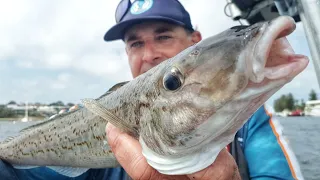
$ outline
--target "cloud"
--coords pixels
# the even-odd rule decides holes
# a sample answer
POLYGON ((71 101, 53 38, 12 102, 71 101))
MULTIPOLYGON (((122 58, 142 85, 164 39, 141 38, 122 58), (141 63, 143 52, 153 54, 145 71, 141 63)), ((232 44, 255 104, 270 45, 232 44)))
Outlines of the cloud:
POLYGON ((115 65, 115 60, 120 61, 123 56, 118 56, 113 52, 117 51, 122 53, 123 49, 123 45, 119 43, 109 44, 103 41, 103 36, 106 31, 114 22, 114 10, 118 1, 97 1, 93 2, 82 0, 46 2, 37 0, 26 3, 22 3, 2 1, 0 10, 2 14, 0 21, 2 29, 0 47, 1 60, 20 59, 19 66, 29 66, 36 63, 38 68, 61 69, 68 69, 68 68, 85 70, 86 72, 101 75, 106 75, 101 73, 102 70, 95 71, 87 67, 107 67, 104 71, 112 75, 123 68, 129 68, 122 63, 115 65), (20 4, 16 7, 15 3, 20 4))
POLYGON ((18 63, 17 61, 17 66, 23 68, 33 68, 34 66, 33 62, 27 61, 19 61, 18 63))
POLYGON ((65 89, 67 86, 67 84, 70 84, 70 80, 72 75, 68 73, 62 73, 58 75, 57 79, 56 79, 51 83, 51 87, 54 89, 65 89))
MULTIPOLYGON (((22 1, 14 0, 8 1, 0 0, 0 86, 0 103, 7 103, 9 100, 51 102, 59 100, 78 102, 81 98, 99 96, 116 83, 131 79, 131 73, 122 41, 104 42, 103 37, 106 31, 115 24, 114 13, 119 0, 97 0, 93 1, 83 0, 72 0, 66 1, 62 0, 50 1, 37 0, 29 1, 22 1)), ((224 14, 224 7, 227 1, 213 0, 182 0, 181 2, 190 13, 193 25, 198 27, 202 34, 203 38, 216 34, 239 23, 232 20, 224 14)), ((305 97, 310 88, 318 89, 312 63, 310 63, 306 71, 300 75, 271 98, 270 102, 282 93, 292 92, 300 97, 305 97)), ((302 26, 298 26, 296 31, 289 40, 298 53, 307 54, 310 58, 310 54, 302 26)))
POLYGON ((203 38, 205 38, 221 32, 232 26, 237 25, 239 25, 239 23, 232 20, 224 14, 224 8, 227 3, 227 1, 214 0, 213 1, 205 0, 196 0, 198 1, 190 0, 181 0, 182 3, 189 12, 190 14, 193 25, 198 27, 199 31, 201 31, 203 38))

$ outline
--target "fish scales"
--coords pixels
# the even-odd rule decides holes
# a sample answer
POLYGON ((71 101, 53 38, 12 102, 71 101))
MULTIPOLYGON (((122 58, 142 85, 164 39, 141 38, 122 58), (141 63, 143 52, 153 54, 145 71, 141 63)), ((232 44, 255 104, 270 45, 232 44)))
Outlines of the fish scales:
MULTIPOLYGON (((108 92, 96 99, 83 99, 84 108, 58 116, 48 121, 31 127, 23 131, 18 135, 0 144, 0 158, 13 164, 43 166, 60 166, 80 168, 105 168, 119 166, 117 161, 107 142, 105 128, 107 123, 111 123, 138 140, 142 147, 142 152, 149 165, 161 173, 174 175, 194 173, 207 167, 214 162, 220 151, 233 140, 235 134, 257 109, 262 106, 271 96, 305 69, 309 61, 306 56, 295 54, 293 50, 285 37, 295 30, 294 20, 290 17, 282 16, 270 22, 263 22, 248 26, 238 26, 230 28, 218 34, 205 39, 167 60, 154 67, 145 73, 128 82, 123 82, 115 85, 108 92)), ((82 174, 83 170, 73 175, 82 174)))
POLYGON ((106 143, 105 138, 106 138, 105 127, 107 123, 103 118, 97 116, 86 109, 82 109, 63 116, 54 119, 47 122, 40 127, 36 127, 25 131, 24 135, 15 137, 9 142, 0 144, 1 157, 5 160, 9 158, 12 163, 17 164, 22 164, 26 163, 30 165, 58 165, 84 167, 93 167, 97 168, 104 167, 108 164, 116 164, 112 152, 106 143))

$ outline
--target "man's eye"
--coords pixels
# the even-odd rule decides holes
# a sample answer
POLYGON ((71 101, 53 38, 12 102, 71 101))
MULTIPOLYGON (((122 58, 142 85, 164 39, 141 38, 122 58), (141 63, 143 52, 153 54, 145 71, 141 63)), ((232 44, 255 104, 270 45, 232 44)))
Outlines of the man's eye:
POLYGON ((166 40, 172 38, 169 36, 158 36, 157 39, 160 40, 166 40))
POLYGON ((137 48, 142 46, 143 44, 143 42, 139 41, 132 43, 130 47, 137 48))

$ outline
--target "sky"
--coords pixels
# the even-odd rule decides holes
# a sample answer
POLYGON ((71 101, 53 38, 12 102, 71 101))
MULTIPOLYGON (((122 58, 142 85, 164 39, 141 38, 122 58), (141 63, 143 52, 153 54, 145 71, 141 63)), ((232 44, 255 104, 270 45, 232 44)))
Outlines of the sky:
MULTIPOLYGON (((60 100, 66 103, 79 103, 82 98, 97 98, 116 83, 132 79, 131 73, 122 41, 104 42, 103 37, 106 31, 115 24, 114 13, 119 0, 57 0, 53 1, 33 0, 0 0, 0 104, 5 104, 12 100, 19 102, 30 102, 51 103, 60 100)), ((224 7, 227 1, 215 0, 180 0, 191 15, 192 23, 201 31, 203 38, 211 36, 240 23, 232 20, 224 14, 224 7)), ((268 100, 267 104, 272 105, 273 101, 283 94, 291 93, 298 99, 307 99, 311 89, 319 90, 310 53, 302 24, 298 22, 296 31, 287 38, 297 53, 307 55, 311 60, 306 70, 279 91, 268 100)))

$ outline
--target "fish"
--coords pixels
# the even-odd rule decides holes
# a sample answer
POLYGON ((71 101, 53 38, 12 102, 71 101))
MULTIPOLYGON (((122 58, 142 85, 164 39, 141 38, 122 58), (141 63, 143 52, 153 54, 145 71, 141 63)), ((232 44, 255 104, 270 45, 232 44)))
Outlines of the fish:
POLYGON ((67 176, 74 177, 94 168, 110 168, 120 166, 108 144, 105 128, 108 122, 112 124, 139 141, 142 148, 142 153, 149 165, 161 173, 170 175, 189 174, 202 170, 214 162, 219 152, 233 141, 236 133, 261 106, 275 93, 285 85, 290 82, 307 67, 309 60, 307 56, 295 53, 286 37, 292 33, 296 28, 295 20, 289 16, 281 16, 269 21, 260 22, 249 26, 234 26, 219 33, 206 38, 182 51, 175 56, 162 62, 148 71, 129 81, 122 82, 114 85, 104 94, 97 98, 85 98, 80 100, 84 107, 73 111, 57 115, 51 119, 23 129, 18 135, 9 138, 0 143, 0 159, 12 164, 16 168, 31 168, 45 166, 67 176))

